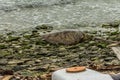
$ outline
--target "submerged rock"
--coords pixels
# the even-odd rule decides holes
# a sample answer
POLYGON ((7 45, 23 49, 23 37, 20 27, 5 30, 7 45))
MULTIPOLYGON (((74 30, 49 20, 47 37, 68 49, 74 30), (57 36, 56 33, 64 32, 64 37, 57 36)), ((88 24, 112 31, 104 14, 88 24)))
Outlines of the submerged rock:
POLYGON ((69 45, 76 44, 80 42, 85 39, 86 35, 85 37, 85 34, 80 31, 61 31, 63 32, 58 32, 47 34, 42 36, 43 39, 48 42, 54 44, 62 44, 69 45))
POLYGON ((17 41, 20 37, 14 36, 8 36, 7 42, 8 41, 9 42, 13 41, 17 41))
POLYGON ((39 25, 35 27, 35 29, 39 30, 43 29, 41 30, 52 30, 54 28, 52 26, 46 25, 42 24, 44 25, 39 25))

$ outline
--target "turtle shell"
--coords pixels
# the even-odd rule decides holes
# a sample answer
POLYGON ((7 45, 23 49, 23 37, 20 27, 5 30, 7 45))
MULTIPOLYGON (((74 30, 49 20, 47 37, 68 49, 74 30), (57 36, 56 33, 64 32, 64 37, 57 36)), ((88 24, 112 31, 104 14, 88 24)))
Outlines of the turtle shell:
POLYGON ((60 31, 62 32, 58 32, 47 34, 42 36, 43 39, 48 42, 54 44, 63 44, 67 45, 76 44, 80 42, 84 39, 84 34, 80 31, 60 31))

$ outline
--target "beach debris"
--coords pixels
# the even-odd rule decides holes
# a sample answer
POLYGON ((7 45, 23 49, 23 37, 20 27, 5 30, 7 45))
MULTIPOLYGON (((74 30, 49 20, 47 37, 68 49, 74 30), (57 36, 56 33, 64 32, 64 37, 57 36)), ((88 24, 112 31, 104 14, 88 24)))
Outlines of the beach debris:
POLYGON ((86 67, 84 66, 80 66, 78 67, 71 67, 66 69, 66 72, 71 73, 81 72, 86 70, 86 67))

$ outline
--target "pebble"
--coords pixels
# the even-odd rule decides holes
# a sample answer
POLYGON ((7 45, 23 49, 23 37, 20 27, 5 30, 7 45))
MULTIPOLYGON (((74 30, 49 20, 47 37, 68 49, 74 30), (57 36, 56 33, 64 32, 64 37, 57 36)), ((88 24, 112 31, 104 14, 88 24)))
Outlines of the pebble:
POLYGON ((0 65, 4 65, 8 64, 8 60, 6 59, 1 59, 0 61, 0 65))
POLYGON ((36 62, 34 63, 41 63, 42 61, 38 59, 34 61, 36 62))
POLYGON ((25 62, 21 60, 12 60, 8 62, 9 65, 16 64, 23 64, 25 62))
POLYGON ((46 65, 38 66, 34 67, 33 70, 38 71, 42 71, 43 72, 47 71, 50 65, 51 64, 44 64, 46 65))

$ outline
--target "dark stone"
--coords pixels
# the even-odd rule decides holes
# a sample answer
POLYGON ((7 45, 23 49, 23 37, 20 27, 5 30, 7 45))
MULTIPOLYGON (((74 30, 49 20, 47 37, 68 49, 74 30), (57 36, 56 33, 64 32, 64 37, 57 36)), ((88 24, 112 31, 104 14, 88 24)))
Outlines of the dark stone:
POLYGON ((40 30, 40 29, 47 30, 52 30, 54 28, 52 26, 46 25, 42 24, 44 25, 39 25, 35 27, 35 29, 40 30))
POLYGON ((15 73, 11 70, 4 70, 0 69, 0 74, 3 75, 13 75, 15 73))
POLYGON ((16 65, 18 66, 14 66, 12 70, 17 71, 23 70, 24 69, 28 67, 29 66, 22 66, 16 65))

